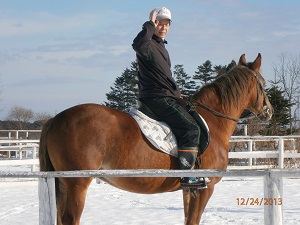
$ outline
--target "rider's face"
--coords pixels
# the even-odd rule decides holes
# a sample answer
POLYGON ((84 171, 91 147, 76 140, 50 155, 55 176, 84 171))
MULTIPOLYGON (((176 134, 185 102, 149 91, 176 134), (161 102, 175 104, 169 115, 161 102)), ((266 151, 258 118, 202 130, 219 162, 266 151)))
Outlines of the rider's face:
POLYGON ((168 19, 161 19, 163 20, 159 20, 157 27, 156 25, 155 33, 157 36, 163 39, 164 39, 166 35, 168 32, 170 25, 170 20, 168 19))

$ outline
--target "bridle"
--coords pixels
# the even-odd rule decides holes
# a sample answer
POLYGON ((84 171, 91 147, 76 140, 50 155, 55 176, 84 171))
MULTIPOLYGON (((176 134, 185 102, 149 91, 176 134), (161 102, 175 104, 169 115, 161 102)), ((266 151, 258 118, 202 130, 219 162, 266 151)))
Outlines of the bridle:
MULTIPOLYGON (((255 113, 251 112, 251 111, 242 117, 238 118, 235 118, 224 114, 214 110, 201 103, 197 101, 192 98, 190 98, 189 101, 195 106, 199 106, 203 108, 208 111, 217 116, 238 122, 240 118, 241 119, 249 119, 253 117, 249 117, 249 115, 253 115, 256 116, 257 117, 264 113, 268 113, 270 109, 268 107, 257 114, 255 115, 255 113)), ((243 67, 249 70, 254 76, 256 78, 257 84, 259 88, 257 88, 257 98, 255 104, 253 105, 253 109, 257 105, 259 98, 259 91, 261 92, 264 98, 263 102, 265 106, 267 105, 266 103, 267 95, 265 89, 264 89, 262 84, 258 77, 258 74, 254 71, 248 67, 242 66, 243 67)), ((240 70, 244 75, 245 73, 241 68, 240 70)), ((238 69, 240 68, 235 68, 238 69)))

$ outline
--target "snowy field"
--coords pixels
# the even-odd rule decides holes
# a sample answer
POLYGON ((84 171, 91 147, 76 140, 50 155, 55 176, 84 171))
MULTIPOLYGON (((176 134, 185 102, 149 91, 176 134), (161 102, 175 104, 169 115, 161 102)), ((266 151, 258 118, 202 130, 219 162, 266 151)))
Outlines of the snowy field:
MULTIPOLYGON (((119 190, 104 183, 98 184, 94 180, 88 191, 86 205, 81 220, 81 225, 183 225, 183 214, 182 195, 181 191, 169 193, 150 195, 135 194, 119 190)), ((264 208, 269 206, 242 206, 238 204, 238 198, 263 198, 263 178, 233 178, 227 177, 217 184, 214 193, 207 206, 202 218, 201 224, 210 225, 230 224, 239 225, 259 225, 264 224, 264 208)), ((19 180, 15 179, 0 179, 0 225, 38 225, 38 180, 28 179, 19 180)), ((300 179, 291 179, 285 178, 283 192, 283 225, 293 225, 300 224, 300 179)), ((6 170, 16 170, 16 167, 0 167, 0 171, 6 170)))

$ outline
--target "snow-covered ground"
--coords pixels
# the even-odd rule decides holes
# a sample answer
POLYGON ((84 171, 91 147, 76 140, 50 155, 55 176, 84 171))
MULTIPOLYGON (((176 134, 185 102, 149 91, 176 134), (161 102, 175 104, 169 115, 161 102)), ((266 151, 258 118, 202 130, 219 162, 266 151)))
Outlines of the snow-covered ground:
MULTIPOLYGON (((110 186, 104 183, 98 184, 93 181, 88 191, 86 205, 81 220, 81 225, 183 225, 183 213, 182 196, 181 191, 169 193, 150 195, 135 194, 123 191, 110 186)), ((263 198, 263 178, 233 178, 227 177, 217 184, 214 193, 207 206, 202 218, 201 224, 210 225, 230 224, 239 225, 256 225, 264 224, 264 208, 269 206, 243 206, 238 204, 238 198, 263 198)), ((38 181, 31 179, 25 179, 21 180, 0 178, 0 225, 38 225, 38 181)), ((283 192, 283 225, 293 225, 300 224, 300 179, 291 179, 285 178, 283 192)), ((15 170, 17 167, 0 167, 0 171, 7 170, 15 170)))

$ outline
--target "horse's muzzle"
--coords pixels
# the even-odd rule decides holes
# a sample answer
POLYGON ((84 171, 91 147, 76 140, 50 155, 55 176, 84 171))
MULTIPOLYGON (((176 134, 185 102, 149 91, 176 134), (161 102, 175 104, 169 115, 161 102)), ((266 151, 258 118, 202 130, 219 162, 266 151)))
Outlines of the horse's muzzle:
POLYGON ((268 121, 272 118, 273 112, 274 112, 273 107, 268 107, 266 104, 263 108, 263 109, 257 116, 260 120, 264 121, 268 121))

